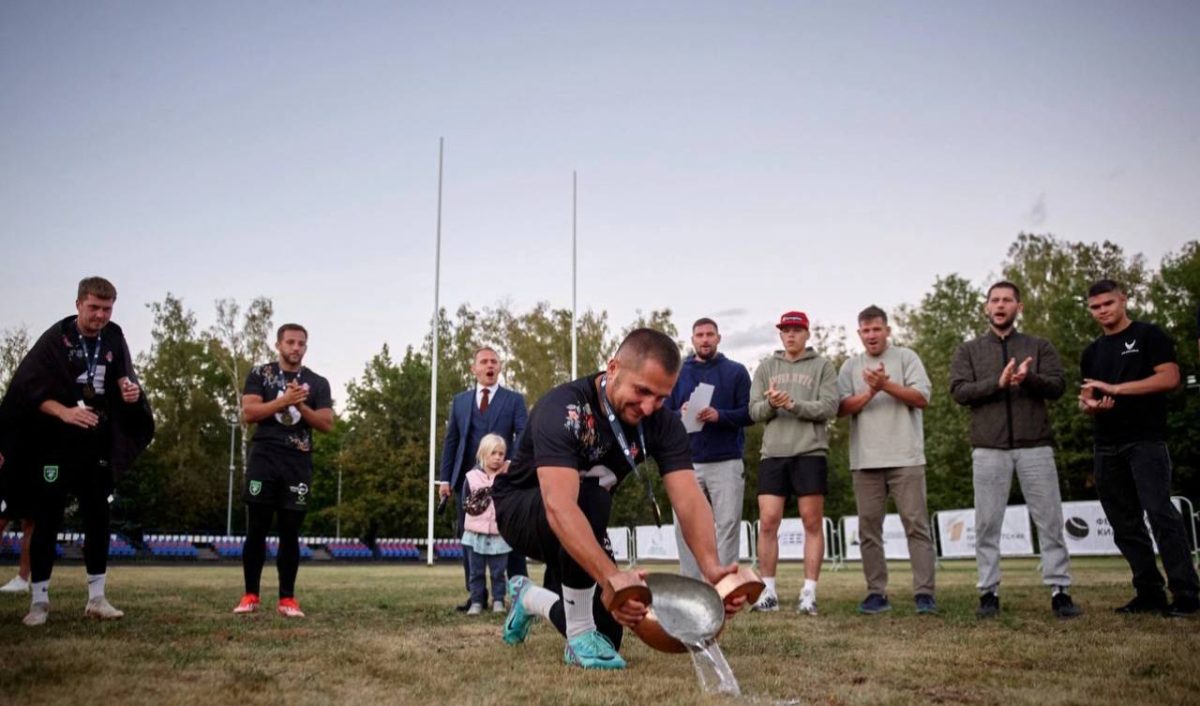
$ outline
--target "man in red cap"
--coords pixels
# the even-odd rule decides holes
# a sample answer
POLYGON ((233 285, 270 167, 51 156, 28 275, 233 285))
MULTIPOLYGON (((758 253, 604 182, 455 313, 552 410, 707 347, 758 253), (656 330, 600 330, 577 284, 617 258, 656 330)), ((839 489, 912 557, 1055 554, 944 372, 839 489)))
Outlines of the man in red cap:
POLYGON ((787 498, 796 496, 805 532, 804 549, 805 580, 797 608, 802 614, 817 615, 816 588, 824 552, 823 521, 824 497, 828 491, 826 455, 829 447, 827 425, 838 411, 837 373, 831 362, 808 347, 809 321, 804 312, 790 311, 784 314, 777 325, 783 347, 761 362, 755 372, 750 394, 749 412, 753 420, 765 423, 758 477, 758 497, 760 516, 758 547, 760 570, 767 586, 753 609, 760 611, 778 611, 775 577, 778 555, 778 530, 787 498))

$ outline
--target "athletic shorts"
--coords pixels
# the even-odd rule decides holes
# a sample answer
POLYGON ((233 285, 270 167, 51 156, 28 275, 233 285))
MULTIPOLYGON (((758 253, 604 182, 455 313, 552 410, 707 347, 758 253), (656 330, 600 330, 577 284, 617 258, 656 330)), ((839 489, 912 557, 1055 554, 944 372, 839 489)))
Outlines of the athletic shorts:
POLYGON ((828 476, 827 459, 823 456, 794 456, 792 457, 766 458, 761 460, 758 473, 758 494, 787 497, 799 497, 809 495, 828 495, 828 476))
POLYGON ((281 447, 260 443, 252 445, 249 454, 243 498, 246 503, 264 505, 279 509, 303 512, 307 511, 312 479, 312 460, 310 454, 281 447))
MULTIPOLYGON (((553 562, 560 558, 561 542, 550 526, 540 488, 534 487, 521 489, 505 488, 497 494, 494 489, 493 498, 497 523, 500 534, 513 550, 543 563, 553 562)), ((581 510, 588 519, 601 527, 606 527, 611 513, 612 493, 585 479, 580 486, 579 501, 581 510)), ((613 555, 606 530, 595 537, 609 556, 613 555)))

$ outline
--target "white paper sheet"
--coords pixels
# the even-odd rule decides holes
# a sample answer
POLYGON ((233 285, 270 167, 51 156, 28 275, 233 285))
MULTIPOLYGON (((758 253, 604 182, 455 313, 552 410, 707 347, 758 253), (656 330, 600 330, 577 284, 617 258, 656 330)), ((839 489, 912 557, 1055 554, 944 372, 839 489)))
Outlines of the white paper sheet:
POLYGON ((710 406, 714 386, 707 383, 699 383, 693 392, 687 403, 687 410, 681 417, 687 433, 699 432, 705 424, 696 418, 700 411, 710 406))

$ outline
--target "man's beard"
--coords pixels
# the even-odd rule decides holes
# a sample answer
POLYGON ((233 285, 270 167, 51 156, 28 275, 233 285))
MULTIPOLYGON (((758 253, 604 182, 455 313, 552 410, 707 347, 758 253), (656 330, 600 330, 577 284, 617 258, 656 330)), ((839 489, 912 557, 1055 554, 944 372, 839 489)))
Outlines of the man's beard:
POLYGON ((706 355, 705 355, 699 350, 696 351, 696 356, 699 360, 704 361, 708 361, 714 359, 718 351, 714 348, 706 355))
POLYGON ((992 318, 991 325, 995 328, 1004 331, 1011 329, 1015 323, 1015 317, 1009 318, 1006 320, 1000 321, 993 317, 992 318))

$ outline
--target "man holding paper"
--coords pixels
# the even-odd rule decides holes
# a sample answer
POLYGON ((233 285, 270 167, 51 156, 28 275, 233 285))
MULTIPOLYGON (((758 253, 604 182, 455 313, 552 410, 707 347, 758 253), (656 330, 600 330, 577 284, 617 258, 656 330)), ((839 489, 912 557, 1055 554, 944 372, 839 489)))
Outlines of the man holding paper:
MULTIPOLYGON (((752 424, 748 408, 751 381, 747 368, 717 352, 721 338, 717 323, 709 318, 701 318, 693 324, 691 341, 695 353, 684 360, 678 380, 665 406, 681 412, 685 428, 689 432, 690 446, 696 477, 713 510, 720 565, 737 563, 739 548, 739 526, 742 516, 744 489, 744 427, 752 424)), ((683 539, 680 523, 676 522, 675 526, 681 573, 692 578, 704 579, 696 562, 683 539)))

